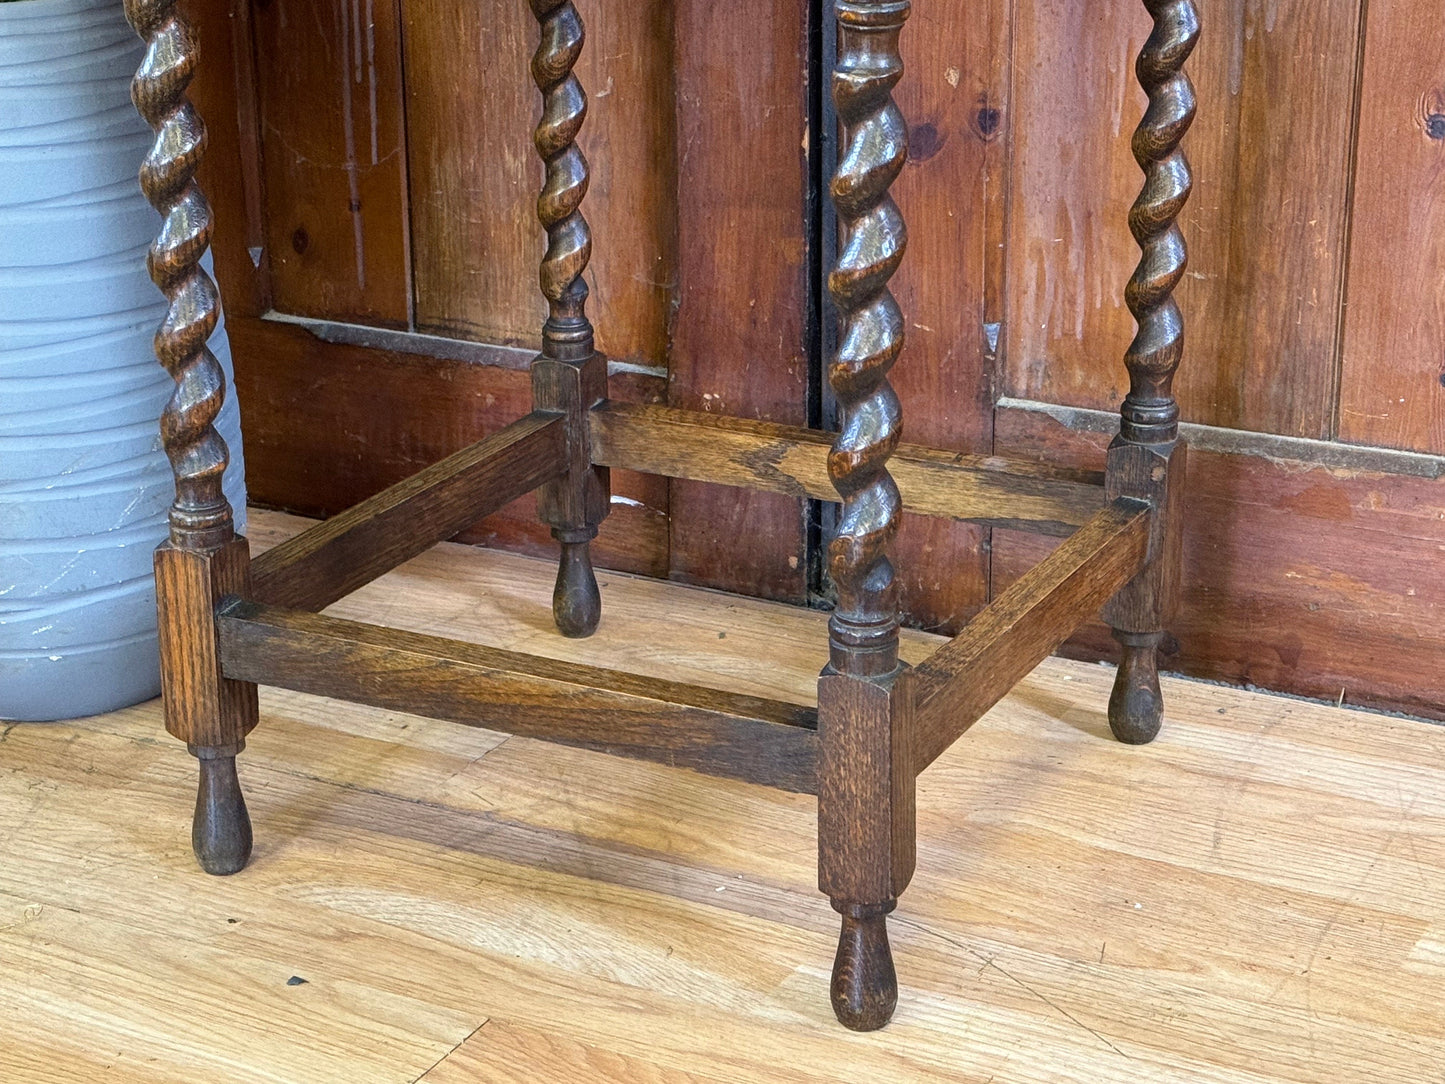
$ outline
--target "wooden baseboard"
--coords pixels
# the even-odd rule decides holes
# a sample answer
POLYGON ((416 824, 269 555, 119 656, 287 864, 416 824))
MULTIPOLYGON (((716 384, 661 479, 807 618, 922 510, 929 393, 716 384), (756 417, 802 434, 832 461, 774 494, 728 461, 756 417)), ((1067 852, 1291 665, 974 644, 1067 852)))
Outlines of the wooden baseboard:
MULTIPOLYGON (((1191 457, 1185 498, 1183 609, 1165 644, 1167 668, 1187 675, 1445 720, 1445 495, 1445 458, 1197 426, 1185 426, 1191 457)), ((1113 414, 1003 399, 996 413, 996 454, 1068 466, 1097 466, 1114 427, 1113 414)), ((1055 542, 1009 530, 993 532, 992 589, 998 592, 1033 566, 1055 542)), ((1114 659, 1118 650, 1101 624, 1083 629, 1065 648, 1073 657, 1114 659)))
MULTIPOLYGON (((228 318, 227 326, 236 363, 236 386, 242 409, 250 499, 255 504, 313 516, 334 515, 513 422, 531 411, 531 379, 525 370, 322 339, 298 324, 245 316, 228 318)), ((612 512, 602 526, 594 553, 600 566, 665 577, 668 567, 668 492, 666 480, 620 471, 613 474, 612 512)), ((556 553, 548 528, 536 518, 536 498, 528 495, 468 528, 457 539, 536 555, 556 553)), ((612 394, 627 401, 658 401, 665 390, 664 381, 643 373, 623 372, 611 376, 612 394)))

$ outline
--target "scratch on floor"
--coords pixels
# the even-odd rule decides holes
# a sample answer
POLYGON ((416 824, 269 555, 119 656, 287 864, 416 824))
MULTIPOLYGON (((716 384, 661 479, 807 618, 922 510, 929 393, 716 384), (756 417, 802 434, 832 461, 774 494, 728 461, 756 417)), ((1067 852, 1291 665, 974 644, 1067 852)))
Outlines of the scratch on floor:
POLYGON ((1311 999, 1312 969, 1326 939, 1346 910, 1357 903, 1360 891, 1369 880, 1375 869, 1388 853, 1395 840, 1405 833, 1408 810, 1401 815, 1389 832, 1367 868, 1335 906, 1311 946, 1303 970, 1286 974, 1274 988, 1264 1003, 1272 1005, 1284 988, 1295 978, 1302 977, 1306 980, 1305 995, 1307 1011, 1314 1017, 1311 999))
MULTIPOLYGON (((442 784, 443 790, 457 778, 468 771, 481 760, 509 742, 514 735, 507 735, 497 744, 470 758, 466 764, 450 774, 442 784)), ((474 789, 470 792, 478 798, 482 797, 474 789)))
POLYGON ((1116 1053, 1128 1060, 1129 1056, 1102 1034, 1082 1021, 1031 985, 1015 976, 997 964, 995 960, 991 958, 987 960, 988 965, 1056 1011, 1065 1018, 1090 1034, 1116 1053))
POLYGON ((894 915, 893 921, 898 924, 908 926, 935 937, 974 956, 984 965, 980 970, 992 968, 1061 1015, 1066 1019, 1091 1035, 1117 1054, 1128 1060, 1132 1060, 1129 1055, 1099 1032, 1085 1023, 1037 989, 998 965, 994 957, 980 952, 961 940, 944 933, 915 920, 894 915))
POLYGON ((1414 833, 1405 829, 1412 816, 1420 798, 1418 793, 1407 800, 1403 789, 1396 780, 1396 791, 1400 806, 1400 817, 1399 822, 1402 836, 1408 843, 1413 861, 1416 881, 1423 888, 1428 888, 1430 882, 1425 875, 1425 864, 1419 853, 1414 833))
POLYGON ((1224 837, 1224 821, 1227 813, 1235 808, 1241 795, 1251 786, 1260 766, 1253 756, 1282 721, 1282 716, 1267 717, 1239 752, 1239 758, 1249 764, 1243 776, 1231 781, 1217 808, 1213 824, 1211 855, 1218 857, 1224 837))
POLYGON ((449 1058, 463 1045, 469 1041, 490 1021, 486 1018, 461 1040, 459 1041, 439 1059, 425 1070, 422 1074, 414 1079, 410 1084, 419 1084, 439 1066, 449 1058))

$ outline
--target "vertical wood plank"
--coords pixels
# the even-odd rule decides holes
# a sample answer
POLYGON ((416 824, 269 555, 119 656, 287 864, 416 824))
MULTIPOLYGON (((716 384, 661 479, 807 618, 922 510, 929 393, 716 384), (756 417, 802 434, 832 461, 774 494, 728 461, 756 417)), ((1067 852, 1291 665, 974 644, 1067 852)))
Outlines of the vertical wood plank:
MULTIPOLYGON (((901 41, 907 71, 894 96, 910 122, 910 162, 892 190, 909 225, 909 250, 893 284, 907 324, 906 348, 890 376, 903 405, 905 440, 985 455, 992 450, 994 384, 993 355, 985 325, 1002 292, 1001 265, 990 259, 989 238, 1000 239, 1005 210, 1008 118, 1007 85, 1010 0, 989 0, 971 5, 965 18, 943 0, 917 0, 901 41)), ((905 620, 912 624, 953 631, 988 600, 987 530, 924 517, 905 516, 895 551, 905 620)))
POLYGON ((255 42, 256 88, 264 182, 265 242, 274 308, 287 313, 393 327, 408 326, 408 294, 405 139, 401 97, 401 54, 396 0, 273 0, 252 5, 255 42))
MULTIPOLYGON (((417 321, 420 331, 537 348, 546 308, 537 288, 537 265, 546 247, 534 211, 542 174, 531 139, 541 109, 529 67, 537 42, 537 23, 523 0, 403 0, 417 321)), ((591 187, 583 208, 594 233, 594 255, 587 274, 599 347, 612 358, 656 367, 666 365, 674 277, 676 221, 672 102, 671 5, 662 0, 619 4, 578 1, 588 38, 576 71, 589 97, 589 114, 578 141, 591 166, 591 187)))
MULTIPOLYGON (((1199 119, 1185 145, 1196 171, 1196 192, 1182 220, 1191 249, 1191 269, 1179 293, 1189 331, 1178 391, 1186 420, 1321 439, 1331 434, 1342 276, 1359 1, 1351 0, 1262 5, 1243 0, 1223 0, 1203 11, 1204 33, 1189 69, 1199 91, 1199 119)), ((1009 238, 1008 391, 1014 396, 1103 409, 1117 407, 1127 387, 1119 360, 1134 331, 1121 291, 1138 255, 1123 223, 1140 182, 1127 145, 1144 103, 1133 77, 1133 60, 1150 24, 1138 0, 1044 0, 1017 6, 1013 195, 1009 238)))
POLYGON ((1363 71, 1357 169, 1338 435, 1345 441, 1436 453, 1445 452, 1445 237, 1445 50, 1439 6, 1422 0, 1370 0, 1363 71))
POLYGON ((256 316, 271 306, 265 262, 252 262, 250 250, 264 247, 264 220, 260 174, 261 162, 256 97, 250 0, 215 1, 187 0, 181 6, 199 38, 203 56, 190 89, 192 99, 206 124, 209 142, 198 177, 215 211, 212 244, 215 273, 227 321, 239 316, 256 316))
MULTIPOLYGON (((675 406, 793 424, 805 424, 809 369, 806 325, 808 248, 805 225, 807 190, 807 0, 741 0, 727 5, 704 0, 680 0, 675 4, 676 116, 678 150, 679 286, 669 402, 675 406)), ((803 511, 796 500, 680 481, 671 485, 671 575, 680 580, 769 597, 801 601, 807 593, 803 511)))
MULTIPOLYGON (((528 4, 503 0, 403 0, 407 80, 408 152, 413 188, 412 225, 414 246, 415 312, 418 330, 497 343, 539 347, 546 305, 537 288, 537 265, 544 249, 534 207, 541 176, 530 138, 541 110, 528 68, 538 33, 528 4)), ((593 147, 595 133, 588 123, 580 139, 584 150, 593 147)), ((583 208, 591 219, 595 211, 590 201, 583 208)), ((596 32, 589 18, 589 38, 596 32)))

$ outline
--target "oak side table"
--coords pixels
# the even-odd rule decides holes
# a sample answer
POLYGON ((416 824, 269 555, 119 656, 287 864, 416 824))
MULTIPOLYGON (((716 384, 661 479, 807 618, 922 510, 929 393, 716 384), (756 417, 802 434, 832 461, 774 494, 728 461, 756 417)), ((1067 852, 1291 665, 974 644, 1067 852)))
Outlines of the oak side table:
POLYGON ((1196 108, 1184 65, 1199 35, 1193 0, 1144 0, 1155 24, 1136 66, 1149 103, 1132 145, 1146 179, 1128 220, 1143 255, 1125 293, 1139 330, 1125 357, 1131 383, 1100 487, 1034 465, 965 457, 901 443, 901 408, 887 377, 903 344, 905 321, 888 285, 906 250, 906 225, 888 192, 906 161, 907 126, 891 95, 903 72, 898 45, 910 0, 834 0, 838 50, 831 91, 845 137, 831 188, 842 235, 827 285, 841 322, 827 374, 842 415, 837 434, 608 400, 606 366, 585 313, 591 234, 581 211, 589 170, 577 143, 588 103, 573 70, 585 38, 573 0, 529 0, 542 34, 531 68, 543 105, 534 143, 546 169, 537 211, 548 241, 539 280, 550 309, 532 370, 534 410, 524 418, 250 561, 221 488, 228 452, 213 425, 225 391, 221 369, 205 345, 217 322, 217 290, 199 264, 211 237, 211 211, 195 179, 206 132, 186 93, 197 63, 196 39, 172 0, 124 0, 129 20, 148 45, 132 98, 157 135, 139 177, 164 222, 148 256, 151 276, 170 302, 154 347, 177 384, 160 424, 177 485, 167 540, 155 553, 166 726, 200 761, 193 844, 202 868, 217 875, 239 871, 250 857, 251 829, 234 764, 258 718, 257 682, 458 721, 818 795, 819 885, 842 918, 830 995, 838 1020, 854 1030, 878 1029, 892 1016, 898 990, 885 925, 915 867, 914 778, 1100 607, 1123 649, 1108 716, 1119 740, 1144 744, 1156 736, 1163 716, 1156 653, 1176 600, 1184 455, 1171 383, 1182 353, 1183 321, 1172 295, 1186 267, 1186 247, 1176 221, 1192 186, 1181 144, 1196 108), (562 551, 552 611, 561 635, 589 636, 602 608, 588 548, 608 510, 611 466, 842 503, 827 562, 837 594, 816 710, 322 616, 321 609, 531 489, 562 551), (919 667, 898 660, 899 613, 890 553, 902 510, 1028 528, 1065 540, 919 667))

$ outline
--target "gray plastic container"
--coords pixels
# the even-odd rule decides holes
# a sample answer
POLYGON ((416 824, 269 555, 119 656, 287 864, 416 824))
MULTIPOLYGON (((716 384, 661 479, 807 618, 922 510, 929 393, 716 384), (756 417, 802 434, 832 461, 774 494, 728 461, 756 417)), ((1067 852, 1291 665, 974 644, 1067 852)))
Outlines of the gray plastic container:
MULTIPOLYGON (((145 254, 160 220, 141 194, 135 176, 153 137, 129 101, 129 83, 144 53, 142 44, 126 23, 119 0, 23 0, 0 4, 0 720, 45 720, 100 713, 148 699, 160 691, 151 551, 166 535, 165 514, 174 494, 171 469, 159 442, 158 418, 174 384, 152 354, 152 337, 166 306, 145 271, 145 254)), ((232 451, 225 489, 242 527, 245 506, 238 410, 229 396, 216 425, 232 451)), ((231 380, 231 361, 223 326, 209 344, 231 380)))

